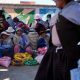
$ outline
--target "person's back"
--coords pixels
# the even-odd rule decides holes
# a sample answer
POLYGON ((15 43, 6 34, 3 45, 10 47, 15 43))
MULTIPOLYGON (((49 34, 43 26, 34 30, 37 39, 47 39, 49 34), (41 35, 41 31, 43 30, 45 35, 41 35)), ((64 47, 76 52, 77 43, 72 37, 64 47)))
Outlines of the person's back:
POLYGON ((8 22, 11 27, 15 29, 15 25, 12 18, 11 17, 10 15, 9 17, 7 17, 6 21, 8 22))
POLYGON ((32 49, 36 50, 34 49, 37 49, 37 43, 39 36, 37 33, 38 32, 29 32, 28 37, 29 37, 30 45, 32 48, 32 49))

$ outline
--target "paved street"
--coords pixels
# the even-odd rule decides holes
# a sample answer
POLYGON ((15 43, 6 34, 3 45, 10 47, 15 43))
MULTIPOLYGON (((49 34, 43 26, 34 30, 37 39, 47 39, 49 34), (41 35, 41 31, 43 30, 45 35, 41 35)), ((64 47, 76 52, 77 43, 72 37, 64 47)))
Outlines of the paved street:
POLYGON ((38 67, 39 66, 20 66, 18 67, 14 66, 10 66, 12 67, 8 67, 10 68, 8 69, 1 67, 0 68, 0 80, 34 80, 34 78, 36 74, 38 67))

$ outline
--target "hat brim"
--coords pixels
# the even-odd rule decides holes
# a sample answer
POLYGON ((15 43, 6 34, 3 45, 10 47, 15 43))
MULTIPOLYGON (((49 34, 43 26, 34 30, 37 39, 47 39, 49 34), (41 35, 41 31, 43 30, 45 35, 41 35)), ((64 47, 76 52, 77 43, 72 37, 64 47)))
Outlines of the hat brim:
POLYGON ((15 31, 16 30, 13 30, 9 31, 11 30, 6 30, 6 32, 10 32, 11 33, 15 31))
POLYGON ((0 35, 5 35, 10 36, 10 34, 3 33, 0 35))
POLYGON ((13 28, 9 27, 6 31, 7 32, 14 32, 15 30, 13 28))

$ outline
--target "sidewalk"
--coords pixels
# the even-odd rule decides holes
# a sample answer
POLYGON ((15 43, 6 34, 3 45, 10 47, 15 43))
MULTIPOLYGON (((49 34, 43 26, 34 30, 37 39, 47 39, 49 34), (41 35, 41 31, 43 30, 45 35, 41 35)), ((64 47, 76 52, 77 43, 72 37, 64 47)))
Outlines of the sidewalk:
POLYGON ((36 74, 38 67, 39 66, 20 66, 18 67, 14 66, 10 66, 12 67, 8 67, 10 68, 8 69, 1 67, 0 68, 0 80, 34 80, 34 78, 36 74), (7 70, 9 71, 6 71, 7 70))

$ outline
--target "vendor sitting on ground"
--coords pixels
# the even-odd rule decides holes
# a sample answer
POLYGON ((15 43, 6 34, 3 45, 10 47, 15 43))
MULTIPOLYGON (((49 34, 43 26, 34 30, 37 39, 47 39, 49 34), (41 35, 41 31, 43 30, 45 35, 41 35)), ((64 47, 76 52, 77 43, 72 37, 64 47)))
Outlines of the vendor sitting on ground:
POLYGON ((49 40, 49 36, 46 34, 46 30, 45 26, 39 23, 36 25, 35 31, 36 29, 36 31, 39 35, 39 39, 37 45, 37 46, 39 53, 44 54, 47 52, 49 40))
POLYGON ((49 43, 48 45, 50 37, 49 33, 46 32, 46 28, 43 24, 37 23, 36 26, 35 31, 36 29, 36 31, 40 37, 41 39, 41 37, 44 38, 45 42, 46 41, 48 47, 49 43))
POLYGON ((15 47, 14 48, 14 52, 17 53, 21 52, 25 52, 28 51, 26 50, 30 48, 31 50, 31 47, 29 45, 30 43, 27 35, 24 33, 23 32, 21 28, 18 28, 17 27, 16 32, 13 39, 15 47))
POLYGON ((37 44, 38 52, 39 54, 43 54, 44 55, 47 51, 48 47, 48 43, 46 39, 45 37, 44 39, 45 33, 46 32, 41 31, 39 39, 37 44))
POLYGON ((1 33, 0 38, 0 54, 1 52, 2 56, 6 56, 13 57, 13 51, 14 53, 13 48, 13 44, 11 38, 9 36, 11 35, 9 34, 5 31, 1 33))

